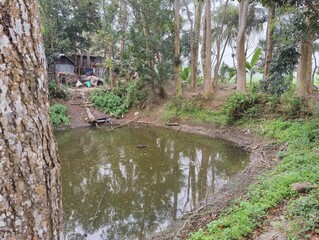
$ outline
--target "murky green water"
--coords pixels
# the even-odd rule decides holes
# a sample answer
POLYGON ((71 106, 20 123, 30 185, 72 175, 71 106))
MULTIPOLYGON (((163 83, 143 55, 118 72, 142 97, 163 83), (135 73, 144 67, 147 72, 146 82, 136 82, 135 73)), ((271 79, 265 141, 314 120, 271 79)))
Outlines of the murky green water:
POLYGON ((215 189, 228 182, 233 174, 242 169, 248 164, 248 154, 224 142, 201 136, 173 131, 166 129, 143 127, 141 128, 123 128, 112 131, 89 129, 74 130, 56 133, 62 167, 63 201, 64 211, 65 233, 66 239, 108 239, 112 240, 131 239, 147 239, 148 235, 165 228, 177 217, 203 203, 208 195, 213 193, 215 189), (137 145, 146 145, 146 148, 138 148, 137 145))

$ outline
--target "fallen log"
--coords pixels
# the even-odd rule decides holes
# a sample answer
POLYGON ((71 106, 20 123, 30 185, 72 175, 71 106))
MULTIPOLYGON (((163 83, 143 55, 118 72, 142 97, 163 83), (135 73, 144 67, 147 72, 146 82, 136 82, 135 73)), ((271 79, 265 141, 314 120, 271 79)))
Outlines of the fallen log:
POLYGON ((166 123, 166 126, 179 126, 179 123, 174 122, 172 123, 166 123))
POLYGON ((94 124, 98 123, 97 122, 97 120, 92 113, 89 108, 85 108, 89 121, 89 123, 94 124))

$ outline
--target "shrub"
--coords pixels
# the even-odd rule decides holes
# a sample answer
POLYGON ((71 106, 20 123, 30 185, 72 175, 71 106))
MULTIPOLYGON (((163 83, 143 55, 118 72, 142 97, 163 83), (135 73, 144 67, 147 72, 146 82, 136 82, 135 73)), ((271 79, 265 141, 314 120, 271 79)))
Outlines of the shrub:
POLYGON ((280 101, 281 105, 280 108, 283 114, 287 117, 297 117, 303 114, 304 108, 303 103, 301 97, 296 97, 292 91, 288 91, 281 96, 280 101))
POLYGON ((57 127, 64 126, 68 126, 70 123, 69 115, 68 114, 67 109, 68 108, 61 104, 54 104, 54 105, 50 107, 50 112, 51 120, 54 126, 57 127))
POLYGON ((96 90, 91 97, 91 100, 94 105, 101 109, 106 113, 112 114, 117 117, 125 113, 128 109, 124 106, 123 101, 121 98, 114 93, 106 90, 96 90))
POLYGON ((68 91, 66 87, 61 87, 60 84, 59 86, 55 80, 49 80, 48 85, 49 93, 49 97, 52 98, 57 98, 62 99, 66 101, 69 99, 69 95, 68 91))
POLYGON ((240 93, 238 92, 233 94, 228 98, 227 102, 224 107, 224 111, 227 117, 227 123, 231 123, 239 119, 243 116, 246 115, 252 115, 258 113, 260 110, 261 105, 258 105, 258 102, 261 102, 262 98, 261 95, 254 94, 250 94, 240 93))

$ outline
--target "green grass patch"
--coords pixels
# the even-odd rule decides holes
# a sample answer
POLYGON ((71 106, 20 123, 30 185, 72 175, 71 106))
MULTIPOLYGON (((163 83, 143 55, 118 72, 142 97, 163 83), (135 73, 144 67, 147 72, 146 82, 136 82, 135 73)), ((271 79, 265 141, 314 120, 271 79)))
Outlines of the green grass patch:
POLYGON ((169 121, 177 119, 191 123, 195 124, 204 122, 214 124, 225 126, 226 122, 226 115, 221 111, 214 111, 203 108, 201 99, 187 99, 176 97, 165 107, 162 119, 166 121, 169 121))
POLYGON ((67 111, 67 107, 61 104, 55 104, 50 107, 50 112, 51 120, 53 124, 55 127, 68 126, 70 123, 70 119, 67 111))
MULTIPOLYGON (((239 200, 223 212, 219 219, 208 224, 207 231, 201 230, 193 234, 190 239, 196 240, 203 239, 243 239, 249 236, 259 224, 259 220, 266 215, 268 210, 284 200, 294 197, 300 196, 291 190, 291 184, 297 182, 302 182, 307 181, 316 184, 319 180, 319 159, 318 152, 315 151, 319 143, 319 123, 318 119, 297 121, 289 120, 277 119, 275 120, 266 120, 262 122, 251 122, 245 125, 256 131, 254 132, 273 138, 279 142, 288 142, 288 150, 280 155, 281 161, 275 169, 263 175, 259 180, 257 184, 251 186, 248 193, 244 198, 244 202, 239 200), (260 127, 260 123, 263 127, 263 132, 260 127)), ((304 210, 300 206, 298 212, 290 211, 290 215, 296 216, 298 221, 292 220, 291 225, 304 222, 304 230, 292 231, 294 236, 301 231, 304 233, 305 231, 315 229, 318 223, 318 217, 314 217, 308 210, 306 206, 304 210)), ((306 205, 312 209, 316 207, 318 203, 309 196, 306 205)), ((302 200, 298 200, 291 201, 290 205, 303 204, 302 200)))

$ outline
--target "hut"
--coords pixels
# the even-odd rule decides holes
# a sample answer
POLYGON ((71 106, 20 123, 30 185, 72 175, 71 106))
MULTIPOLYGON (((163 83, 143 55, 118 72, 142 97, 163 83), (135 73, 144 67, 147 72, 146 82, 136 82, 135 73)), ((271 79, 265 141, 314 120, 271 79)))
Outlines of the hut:
POLYGON ((49 78, 53 78, 56 79, 59 72, 60 73, 74 73, 75 67, 74 63, 70 58, 63 54, 58 54, 54 56, 52 61, 49 64, 48 68, 48 72, 49 78))

